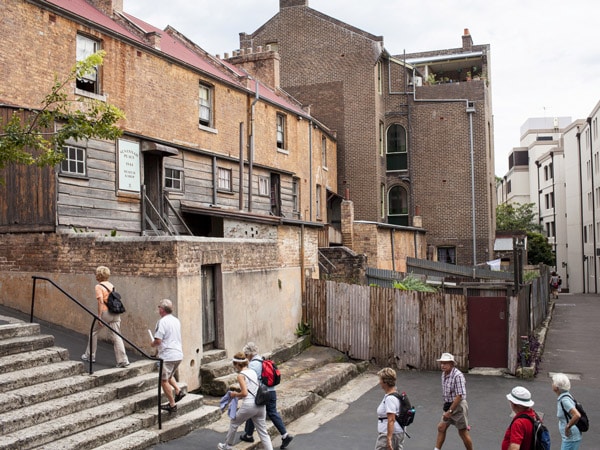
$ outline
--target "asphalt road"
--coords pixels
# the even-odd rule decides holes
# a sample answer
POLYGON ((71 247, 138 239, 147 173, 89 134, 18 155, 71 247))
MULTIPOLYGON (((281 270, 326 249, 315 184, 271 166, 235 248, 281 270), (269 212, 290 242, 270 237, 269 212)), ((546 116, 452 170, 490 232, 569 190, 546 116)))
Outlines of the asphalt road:
MULTIPOLYGON (((509 377, 466 374, 471 430, 474 448, 484 450, 499 449, 504 432, 510 421, 510 408, 505 396, 515 385, 523 385, 532 392, 536 411, 543 414, 552 436, 552 449, 560 449, 556 415, 556 397, 551 388, 549 373, 561 371, 572 375, 572 392, 584 405, 591 421, 591 430, 584 435, 581 450, 600 449, 600 425, 596 426, 600 408, 600 345, 596 345, 595 331, 600 321, 600 296, 562 294, 557 302, 547 336, 544 356, 538 376, 532 381, 509 377)), ((288 425, 288 429, 295 437, 288 449, 293 450, 369 450, 374 448, 376 436, 376 408, 383 395, 377 384, 377 377, 371 372, 348 384, 343 393, 335 393, 321 402, 306 416, 288 425)), ((405 439, 404 450, 432 450, 435 444, 436 427, 441 415, 441 397, 440 372, 400 371, 398 375, 398 388, 407 392, 417 411, 415 422, 407 430, 411 437, 405 439)), ((217 443, 224 441, 224 434, 208 429, 199 429, 182 438, 156 446, 154 450, 179 449, 216 449, 217 443)), ((450 427, 443 450, 458 450, 464 448, 455 428, 450 427)), ((274 438, 274 448, 280 448, 280 438, 274 438)))

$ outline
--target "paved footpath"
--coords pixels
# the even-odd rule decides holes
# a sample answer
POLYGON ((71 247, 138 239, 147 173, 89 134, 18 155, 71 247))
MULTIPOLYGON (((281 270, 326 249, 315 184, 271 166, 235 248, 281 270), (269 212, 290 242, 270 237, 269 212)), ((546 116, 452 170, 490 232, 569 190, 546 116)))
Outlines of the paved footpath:
MULTIPOLYGON (((561 294, 556 302, 546 339, 545 352, 538 376, 532 382, 511 377, 466 374, 470 412, 471 432, 475 449, 486 450, 499 449, 504 431, 510 420, 510 408, 505 396, 515 385, 523 385, 530 390, 536 403, 535 410, 545 414, 546 422, 552 434, 553 449, 560 449, 560 437, 557 430, 556 407, 556 395, 551 391, 549 373, 561 371, 572 375, 572 392, 583 403, 591 418, 591 430, 585 434, 581 450, 600 450, 600 386, 600 339, 596 334, 600 318, 600 296, 561 294)), ((382 391, 377 385, 377 376, 372 372, 362 375, 315 406, 308 414, 288 425, 288 430, 296 437, 288 448, 292 450, 369 450, 374 448, 376 433, 376 408, 382 397, 382 391)), ((440 372, 401 371, 397 382, 400 390, 406 390, 417 406, 416 422, 407 429, 411 437, 405 440, 404 450, 432 450, 435 443, 436 425, 441 415, 440 372)), ((207 428, 195 431, 184 437, 154 447, 155 450, 174 449, 180 450, 216 449, 217 443, 224 440, 225 431, 207 428)), ((454 428, 450 428, 443 450, 459 450, 464 448, 454 428)), ((280 448, 280 437, 273 439, 274 448, 280 448)))

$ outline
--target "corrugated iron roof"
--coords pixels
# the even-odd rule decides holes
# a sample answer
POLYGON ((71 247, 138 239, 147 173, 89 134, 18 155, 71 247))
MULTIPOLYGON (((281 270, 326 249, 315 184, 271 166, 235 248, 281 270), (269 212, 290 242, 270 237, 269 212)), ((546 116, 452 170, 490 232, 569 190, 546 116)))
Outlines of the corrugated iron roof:
POLYGON ((182 34, 169 26, 165 31, 127 13, 123 12, 121 16, 140 29, 140 33, 157 33, 160 37, 160 49, 156 49, 144 36, 136 34, 84 0, 48 0, 49 3, 69 12, 125 38, 131 40, 153 52, 158 52, 179 61, 226 83, 235 85, 240 90, 256 93, 256 83, 259 87, 258 91, 261 98, 303 117, 309 117, 298 102, 284 94, 278 94, 273 88, 253 79, 249 79, 246 86, 246 81, 249 74, 240 68, 210 55, 194 43, 190 40, 187 46, 182 34), (195 49, 189 47, 195 45, 195 49))

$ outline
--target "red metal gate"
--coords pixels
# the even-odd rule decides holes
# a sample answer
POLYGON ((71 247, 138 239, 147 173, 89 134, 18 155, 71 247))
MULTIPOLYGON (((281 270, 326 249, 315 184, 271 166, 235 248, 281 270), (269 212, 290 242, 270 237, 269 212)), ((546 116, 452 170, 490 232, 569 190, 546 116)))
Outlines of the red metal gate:
POLYGON ((508 367, 507 363, 508 349, 508 309, 506 297, 467 297, 468 311, 469 367, 483 367, 504 368, 508 367))

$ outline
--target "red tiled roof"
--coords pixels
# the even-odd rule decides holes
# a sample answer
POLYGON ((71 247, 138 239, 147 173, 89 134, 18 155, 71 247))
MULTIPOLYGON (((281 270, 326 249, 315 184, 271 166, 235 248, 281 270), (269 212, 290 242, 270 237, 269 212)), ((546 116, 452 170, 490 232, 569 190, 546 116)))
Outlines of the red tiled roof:
MULTIPOLYGON (((188 47, 180 38, 139 19, 127 13, 123 13, 124 17, 138 27, 145 33, 155 32, 160 35, 160 50, 154 49, 149 42, 140 35, 134 33, 93 6, 85 0, 46 0, 52 4, 63 9, 135 42, 154 51, 159 51, 170 57, 189 65, 220 80, 236 85, 241 89, 256 92, 256 82, 252 79, 247 87, 241 83, 240 78, 248 75, 244 71, 237 67, 224 61, 203 53, 203 49, 196 51, 188 47)), ((284 96, 279 95, 271 88, 259 82, 259 93, 260 97, 303 116, 307 116, 306 112, 295 102, 284 96)))

